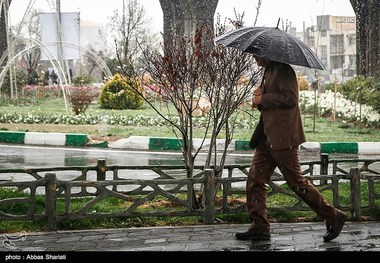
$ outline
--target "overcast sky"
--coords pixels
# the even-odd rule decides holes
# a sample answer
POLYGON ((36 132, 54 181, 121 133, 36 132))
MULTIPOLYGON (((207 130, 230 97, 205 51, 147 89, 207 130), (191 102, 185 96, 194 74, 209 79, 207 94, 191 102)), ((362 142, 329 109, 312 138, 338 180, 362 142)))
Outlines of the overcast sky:
MULTIPOLYGON (((279 18, 291 22, 293 26, 297 27, 297 31, 301 31, 304 22, 307 27, 316 23, 316 15, 354 16, 354 12, 352 8, 349 0, 262 0, 262 3, 256 26, 276 26, 279 18)), ((122 0, 109 0, 105 1, 93 0, 61 0, 61 12, 80 12, 82 19, 105 24, 112 14, 113 10, 122 8, 122 0)), ((245 13, 245 26, 252 26, 256 15, 257 0, 220 0, 216 12, 220 14, 222 18, 234 18, 234 7, 238 13, 245 13)), ((49 3, 56 3, 56 0, 36 0, 32 1, 26 0, 14 0, 11 5, 11 22, 13 24, 22 19, 29 2, 34 2, 33 8, 41 9, 46 12, 51 12, 55 11, 49 3)), ((158 32, 162 30, 162 12, 159 0, 139 0, 145 6, 147 13, 147 17, 151 19, 152 29, 158 32)))

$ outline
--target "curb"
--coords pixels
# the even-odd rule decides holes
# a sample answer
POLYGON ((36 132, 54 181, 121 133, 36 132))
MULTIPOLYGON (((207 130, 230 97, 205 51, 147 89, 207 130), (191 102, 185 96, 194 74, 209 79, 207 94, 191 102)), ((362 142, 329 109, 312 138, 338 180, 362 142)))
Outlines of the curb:
MULTIPOLYGON (((311 152, 334 153, 363 154, 380 154, 380 142, 306 142, 300 145, 300 150, 311 152)), ((175 138, 163 138, 139 136, 133 136, 114 142, 108 144, 108 148, 121 149, 162 151, 169 150, 177 151, 181 149, 181 145, 182 141, 175 138)), ((249 146, 249 141, 233 140, 227 150, 236 151, 249 151, 253 150, 249 146)), ((194 139, 194 148, 199 148, 202 141, 201 139, 194 139)), ((224 140, 217 140, 217 149, 223 149, 224 144, 224 140)), ((202 149, 208 150, 209 144, 209 140, 205 140, 202 149)))
MULTIPOLYGON (((164 151, 181 151, 182 140, 174 138, 138 136, 133 136, 109 143, 105 141, 90 144, 86 134, 60 133, 25 132, 0 131, 0 143, 8 143, 32 145, 70 146, 78 147, 83 146, 118 149, 141 150, 164 151)), ((362 154, 370 155, 373 154, 380 154, 380 142, 306 142, 300 145, 300 150, 310 152, 333 153, 362 154)), ((230 151, 249 151, 253 150, 249 146, 249 141, 233 140, 227 149, 230 151)), ((224 146, 224 139, 217 139, 217 150, 222 150, 224 146)), ((202 150, 208 151, 210 140, 208 139, 203 142, 202 150)), ((194 139, 194 148, 199 148, 202 142, 202 139, 194 139)))
POLYGON ((54 133, 32 132, 20 132, 0 131, 0 142, 9 143, 21 144, 34 145, 43 145, 66 146, 86 146, 88 141, 87 134, 58 133, 54 133))

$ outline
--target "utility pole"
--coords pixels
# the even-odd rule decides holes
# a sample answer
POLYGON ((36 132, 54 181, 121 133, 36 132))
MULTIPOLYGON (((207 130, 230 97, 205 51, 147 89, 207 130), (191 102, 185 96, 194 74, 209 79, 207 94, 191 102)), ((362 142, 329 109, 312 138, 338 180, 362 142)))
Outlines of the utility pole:
POLYGON ((336 104, 337 88, 337 80, 335 76, 334 85, 334 94, 333 109, 333 122, 337 121, 336 120, 336 104))
POLYGON ((58 56, 58 60, 60 63, 63 62, 63 49, 62 40, 62 36, 61 32, 62 32, 61 24, 62 20, 61 22, 60 0, 56 0, 56 13, 57 17, 56 21, 57 33, 57 38, 58 56))
MULTIPOLYGON (((67 81, 68 83, 66 84, 71 84, 71 79, 68 61, 65 56, 64 51, 63 45, 62 28, 62 22, 61 9, 60 0, 56 0, 56 11, 57 17, 56 21, 57 25, 57 38, 58 56, 58 60, 64 70, 66 74, 67 81)), ((63 80, 58 80, 62 83, 63 80)))

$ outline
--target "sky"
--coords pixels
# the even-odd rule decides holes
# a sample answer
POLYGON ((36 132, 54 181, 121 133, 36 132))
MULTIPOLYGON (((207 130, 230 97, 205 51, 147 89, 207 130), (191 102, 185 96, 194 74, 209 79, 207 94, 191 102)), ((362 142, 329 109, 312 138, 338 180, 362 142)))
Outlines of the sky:
MULTIPOLYGON (((353 16, 355 15, 349 0, 262 0, 256 26, 276 26, 279 18, 285 21, 291 22, 293 27, 297 27, 297 31, 302 31, 303 24, 304 22, 306 27, 316 24, 316 15, 353 16)), ((109 0, 105 1, 95 0, 60 0, 61 12, 80 12, 81 19, 102 24, 107 23, 108 19, 113 13, 113 11, 122 7, 122 0, 109 0)), ((226 18, 234 18, 234 7, 239 14, 244 13, 245 26, 253 26, 256 15, 258 0, 220 0, 215 14, 220 14, 222 19, 226 18)), ((33 7, 41 9, 45 12, 56 12, 50 4, 55 4, 57 0, 14 0, 11 5, 10 11, 11 23, 14 24, 21 20, 29 2, 34 3, 33 7)), ((162 32, 162 12, 159 0, 139 0, 144 6, 153 31, 158 32, 162 32)))

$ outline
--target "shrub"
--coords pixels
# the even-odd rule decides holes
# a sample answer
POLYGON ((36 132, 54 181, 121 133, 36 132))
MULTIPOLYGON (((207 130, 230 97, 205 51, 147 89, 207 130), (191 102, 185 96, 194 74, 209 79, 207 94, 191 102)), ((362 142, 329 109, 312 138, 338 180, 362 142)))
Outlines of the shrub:
MULTIPOLYGON (((364 76, 358 76, 355 78, 353 78, 344 83, 338 85, 336 89, 348 99, 359 104, 371 106, 375 110, 380 114, 380 100, 378 99, 380 94, 380 80, 370 77, 365 78, 364 76)), ((334 84, 326 85, 326 89, 330 90, 334 90, 334 84)))
POLYGON ((24 84, 25 74, 21 71, 16 69, 15 75, 16 82, 12 91, 10 81, 10 75, 8 70, 7 70, 0 87, 0 95, 3 96, 10 98, 12 98, 12 99, 18 96, 17 94, 20 94, 21 90, 21 88, 25 83, 24 84), (13 97, 12 95, 13 92, 13 97))
POLYGON ((306 79, 300 76, 297 76, 298 80, 298 87, 300 91, 307 90, 308 90, 309 86, 309 85, 306 79))
POLYGON ((90 84, 94 81, 92 81, 92 77, 88 75, 83 75, 75 77, 72 81, 74 85, 79 85, 77 86, 81 85, 90 84))
POLYGON ((141 87, 137 81, 132 80, 128 84, 118 72, 114 77, 107 82, 102 89, 99 99, 99 103, 101 108, 110 109, 136 109, 143 105, 143 98, 135 91, 137 90, 141 93, 143 92, 141 87), (133 87, 129 85, 132 83, 133 87))
POLYGON ((94 89, 90 86, 72 86, 68 88, 68 96, 71 107, 75 114, 78 115, 85 112, 88 107, 95 98, 97 94, 96 93, 94 89))
POLYGON ((23 97, 28 98, 60 98, 62 93, 62 87, 58 85, 49 85, 45 86, 33 85, 26 85, 22 87, 22 91, 23 97))

